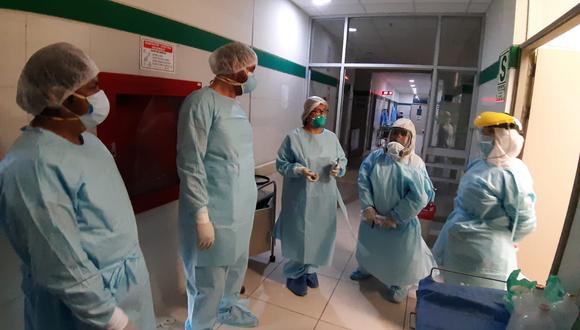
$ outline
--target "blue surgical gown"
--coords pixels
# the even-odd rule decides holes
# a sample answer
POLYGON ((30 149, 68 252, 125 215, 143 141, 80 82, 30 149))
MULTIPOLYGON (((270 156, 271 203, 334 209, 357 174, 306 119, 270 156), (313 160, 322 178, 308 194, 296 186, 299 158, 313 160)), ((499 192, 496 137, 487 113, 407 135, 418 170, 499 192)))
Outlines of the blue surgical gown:
POLYGON ((429 274, 431 268, 436 266, 432 255, 421 235, 421 228, 417 215, 434 196, 434 190, 425 168, 423 161, 413 153, 409 156, 414 158, 410 161, 398 162, 394 160, 380 148, 371 153, 364 161, 359 171, 358 184, 361 208, 374 207, 378 214, 389 217, 396 221, 397 227, 393 229, 386 229, 370 225, 365 221, 361 221, 356 254, 357 261, 362 268, 386 285, 398 286, 402 287, 414 284, 429 274))
POLYGON ((178 128, 177 167, 180 180, 179 217, 182 257, 187 269, 193 271, 193 267, 222 266, 233 265, 244 254, 248 252, 249 244, 257 198, 257 189, 255 185, 252 128, 239 102, 220 94, 207 86, 187 96, 180 110, 178 128), (215 229, 215 241, 213 246, 206 250, 201 250, 197 247, 196 226, 196 212, 203 207, 207 207, 210 219, 215 229))
MULTIPOLYGON (((536 200, 531 176, 525 164, 520 159, 512 159, 507 167, 498 167, 480 159, 471 163, 460 182, 453 210, 443 227, 433 249, 434 255, 440 266, 449 269, 502 280, 506 279, 517 266, 514 244, 534 229, 536 224, 534 205, 536 200), (517 226, 512 227, 517 217, 517 226), (512 242, 512 229, 515 238, 512 242)), ((491 281, 466 281, 466 282, 495 287, 491 281)))
POLYGON ((310 134, 302 128, 297 128, 287 135, 279 149, 276 163, 278 172, 284 176, 284 181, 282 197, 282 209, 277 224, 278 237, 282 240, 282 252, 285 257, 305 264, 318 265, 326 265, 330 263, 334 249, 334 244, 336 236, 336 217, 338 192, 335 178, 331 176, 330 172, 337 160, 340 167, 339 177, 345 174, 347 161, 343 150, 335 134, 326 129, 320 134, 310 134), (319 182, 310 182, 296 169, 302 166, 310 169, 319 175, 319 182))
POLYGON ((121 307, 139 329, 155 329, 155 321, 148 272, 138 241, 136 221, 126 189, 111 155, 98 138, 88 133, 82 134, 84 144, 76 145, 49 131, 40 128, 26 127, 0 164, 0 220, 4 225, 11 243, 22 261, 22 288, 25 295, 25 323, 27 329, 84 329, 103 328, 110 319, 116 306, 121 307))

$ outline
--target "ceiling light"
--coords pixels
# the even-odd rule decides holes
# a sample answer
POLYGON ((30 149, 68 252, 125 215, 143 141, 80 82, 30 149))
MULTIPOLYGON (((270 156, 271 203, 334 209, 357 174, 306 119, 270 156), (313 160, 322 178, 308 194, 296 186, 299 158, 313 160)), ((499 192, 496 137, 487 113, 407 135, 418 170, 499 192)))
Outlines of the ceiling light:
POLYGON ((411 83, 414 83, 414 80, 412 79, 408 81, 411 83))
POLYGON ((409 85, 413 88, 414 88, 417 86, 414 84, 409 85))
POLYGON ((320 6, 325 5, 331 2, 331 0, 312 0, 312 3, 316 6, 320 6))
POLYGON ((355 32, 358 30, 355 28, 351 28, 353 27, 349 28, 349 32, 355 32))

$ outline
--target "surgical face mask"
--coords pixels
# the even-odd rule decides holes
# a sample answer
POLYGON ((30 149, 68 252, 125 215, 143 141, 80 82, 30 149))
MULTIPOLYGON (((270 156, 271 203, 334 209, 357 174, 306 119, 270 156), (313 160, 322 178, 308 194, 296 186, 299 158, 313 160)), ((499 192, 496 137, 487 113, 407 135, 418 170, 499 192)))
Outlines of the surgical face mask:
POLYGON ((317 128, 321 128, 325 126, 326 124, 326 116, 318 116, 314 118, 312 122, 312 127, 317 128))
POLYGON ((244 94, 248 94, 252 92, 256 87, 257 85, 257 81, 255 77, 252 73, 248 73, 248 79, 241 85, 242 93, 244 94))
POLYGON ((493 149, 495 145, 494 139, 492 138, 485 138, 483 136, 479 144, 480 145, 480 149, 485 157, 486 157, 490 154, 493 149))
POLYGON ((89 112, 79 117, 81 121, 87 128, 94 128, 105 120, 109 114, 110 106, 108 99, 104 91, 102 90, 85 98, 89 104, 89 112))
POLYGON ((405 148, 403 145, 398 142, 394 141, 387 143, 386 151, 394 160, 398 161, 403 157, 405 148))

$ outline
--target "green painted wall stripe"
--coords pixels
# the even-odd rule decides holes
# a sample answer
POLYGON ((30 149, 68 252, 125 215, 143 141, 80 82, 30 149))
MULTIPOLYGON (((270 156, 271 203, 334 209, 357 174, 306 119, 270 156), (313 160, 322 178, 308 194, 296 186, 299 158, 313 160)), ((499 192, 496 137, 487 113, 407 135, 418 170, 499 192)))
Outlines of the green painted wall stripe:
POLYGON ((258 56, 259 65, 275 70, 303 78, 305 78, 306 74, 306 68, 301 65, 285 59, 276 55, 254 48, 258 56))
MULTIPOLYGON (((499 63, 500 62, 496 61, 485 69, 480 72, 479 85, 481 85, 492 80, 496 79, 499 71, 499 63)), ((520 47, 516 45, 510 47, 508 67, 511 68, 519 69, 520 61, 520 47)))
MULTIPOLYGON (((211 52, 217 48, 233 40, 154 14, 107 0, 83 0, 81 5, 75 0, 0 0, 0 8, 18 10, 59 17, 106 27, 156 38, 176 43, 211 52)), ((302 78, 306 78, 306 67, 268 52, 254 48, 258 56, 260 66, 302 78)), ((335 78, 320 73, 320 82, 336 86, 335 78)))
POLYGON ((336 87, 338 87, 339 84, 339 80, 334 77, 328 75, 314 70, 311 70, 311 80, 331 86, 336 87))
POLYGON ((499 63, 500 62, 496 61, 485 69, 480 72, 479 83, 479 85, 481 85, 492 80, 496 79, 499 71, 499 63))

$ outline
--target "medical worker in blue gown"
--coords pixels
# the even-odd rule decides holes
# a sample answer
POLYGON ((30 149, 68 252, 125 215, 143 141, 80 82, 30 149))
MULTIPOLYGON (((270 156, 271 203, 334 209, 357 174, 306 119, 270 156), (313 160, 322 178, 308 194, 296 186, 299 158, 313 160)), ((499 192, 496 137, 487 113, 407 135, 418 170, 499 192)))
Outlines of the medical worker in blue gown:
POLYGON ((424 162, 414 153, 416 134, 414 124, 408 119, 403 118, 395 121, 389 132, 386 146, 371 153, 364 161, 360 168, 358 180, 359 195, 362 213, 362 220, 360 225, 356 255, 359 266, 351 275, 352 280, 362 280, 372 275, 388 287, 385 297, 391 302, 400 303, 405 299, 409 287, 428 275, 432 267, 436 266, 432 255, 421 235, 421 228, 417 215, 426 204, 434 198, 434 190, 425 168, 424 162))
MULTIPOLYGON (((504 113, 483 112, 476 118, 474 123, 480 130, 480 147, 483 157, 470 163, 460 182, 453 211, 449 216, 433 248, 434 255, 439 265, 447 269, 493 278, 500 280, 506 280, 510 273, 517 268, 515 244, 528 234, 533 231, 536 225, 536 219, 534 206, 536 198, 533 188, 533 181, 525 164, 517 157, 522 150, 524 139, 519 132, 520 123, 515 118, 504 113)), ((466 277, 459 277, 443 272, 444 281, 500 288, 506 288, 503 283, 466 277)))
POLYGON ((323 99, 313 95, 305 101, 302 117, 303 127, 297 128, 288 134, 279 149, 276 164, 278 172, 284 176, 281 213, 277 222, 277 237, 281 239, 283 255, 290 260, 284 266, 284 273, 287 279, 287 288, 299 297, 307 294, 307 287, 315 288, 319 285, 316 271, 318 267, 330 264, 333 254, 336 235, 336 217, 338 192, 335 178, 345 174, 347 161, 343 150, 335 134, 324 128, 328 111, 328 103, 323 99))
POLYGON ((209 60, 210 67, 215 76, 210 85, 192 93, 185 100, 180 109, 178 127, 177 167, 180 180, 179 221, 181 252, 187 278, 188 310, 186 329, 212 329, 217 319, 220 323, 243 327, 256 327, 258 320, 239 299, 248 261, 249 243, 257 197, 257 189, 255 185, 252 128, 242 106, 236 99, 240 95, 249 93, 257 86, 253 73, 257 64, 257 57, 254 51, 246 45, 236 42, 220 47, 211 54, 209 60))
POLYGON ((126 189, 111 154, 96 136, 85 132, 85 128, 94 128, 106 118, 110 107, 107 98, 98 85, 96 65, 83 51, 68 43, 58 43, 44 47, 31 56, 23 69, 18 82, 16 101, 21 108, 35 117, 23 130, 0 164, 0 222, 4 227, 11 243, 22 262, 22 289, 25 295, 24 306, 25 326, 27 330, 46 329, 56 330, 101 329, 115 330, 128 329, 156 329, 148 272, 138 241, 136 221, 126 189))

